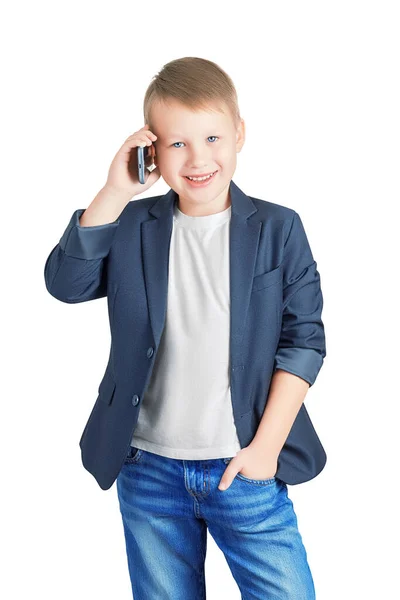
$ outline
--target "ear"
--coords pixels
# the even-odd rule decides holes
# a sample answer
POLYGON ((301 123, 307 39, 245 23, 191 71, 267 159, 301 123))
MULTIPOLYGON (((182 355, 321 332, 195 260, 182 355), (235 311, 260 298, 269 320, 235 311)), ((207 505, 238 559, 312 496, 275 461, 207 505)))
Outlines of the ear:
POLYGON ((240 152, 244 144, 245 140, 245 123, 243 119, 241 119, 236 132, 236 152, 240 152))
POLYGON ((156 149, 154 144, 153 142, 149 148, 149 152, 151 156, 152 162, 156 165, 157 165, 156 154, 156 149))

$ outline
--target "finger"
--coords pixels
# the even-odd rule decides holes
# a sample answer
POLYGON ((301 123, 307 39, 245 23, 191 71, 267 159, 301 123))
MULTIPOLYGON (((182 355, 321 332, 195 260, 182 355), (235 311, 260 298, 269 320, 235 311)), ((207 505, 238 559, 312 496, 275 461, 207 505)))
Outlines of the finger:
POLYGON ((149 146, 153 143, 150 139, 143 136, 139 137, 140 136, 132 136, 125 141, 125 145, 126 144, 130 146, 139 146, 143 147, 148 145, 149 146))
POLYGON ((222 480, 221 479, 219 486, 218 484, 218 489, 222 491, 224 491, 229 488, 232 482, 226 479, 222 480))
POLYGON ((218 489, 222 490, 226 490, 231 484, 233 480, 236 475, 236 471, 234 472, 230 464, 229 466, 225 471, 222 477, 218 486, 218 489))
POLYGON ((153 132, 149 131, 141 131, 139 132, 135 132, 137 133, 132 135, 136 135, 140 134, 141 136, 145 135, 144 136, 148 137, 148 138, 153 140, 157 139, 157 137, 153 132))
POLYGON ((155 140, 158 138, 157 137, 153 132, 140 130, 141 131, 137 132, 127 137, 126 141, 133 139, 146 139, 155 140))
POLYGON ((132 138, 132 140, 129 140, 128 143, 135 143, 136 145, 145 146, 151 146, 155 140, 152 140, 148 138, 142 138, 144 137, 139 138, 135 137, 137 138, 132 138))

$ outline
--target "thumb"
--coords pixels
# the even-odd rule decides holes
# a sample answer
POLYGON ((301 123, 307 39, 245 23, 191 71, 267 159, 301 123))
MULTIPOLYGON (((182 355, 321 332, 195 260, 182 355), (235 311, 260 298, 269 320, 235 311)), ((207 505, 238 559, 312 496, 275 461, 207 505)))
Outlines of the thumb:
POLYGON ((232 469, 232 462, 231 462, 225 471, 222 477, 218 486, 219 491, 220 490, 225 490, 229 488, 233 480, 236 475, 236 473, 234 470, 234 466, 232 469))
POLYGON ((160 169, 157 167, 150 172, 148 172, 145 183, 141 188, 143 192, 145 191, 153 185, 161 176, 160 169))

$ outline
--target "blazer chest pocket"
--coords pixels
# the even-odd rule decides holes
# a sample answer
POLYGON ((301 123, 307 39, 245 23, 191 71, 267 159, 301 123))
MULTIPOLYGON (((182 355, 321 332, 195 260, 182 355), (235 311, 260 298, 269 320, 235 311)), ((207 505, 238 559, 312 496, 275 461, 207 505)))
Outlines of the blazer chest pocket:
POLYGON ((113 398, 116 384, 110 373, 106 372, 100 384, 98 389, 100 400, 108 405, 112 403, 113 398))
POLYGON ((281 265, 276 268, 270 271, 255 276, 253 279, 252 291, 257 291, 271 286, 281 281, 282 279, 282 269, 281 265))

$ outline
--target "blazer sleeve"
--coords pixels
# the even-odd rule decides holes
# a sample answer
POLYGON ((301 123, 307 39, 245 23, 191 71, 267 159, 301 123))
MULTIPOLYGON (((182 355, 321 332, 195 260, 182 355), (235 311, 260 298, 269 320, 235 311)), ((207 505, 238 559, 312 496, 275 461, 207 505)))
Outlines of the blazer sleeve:
POLYGON ((289 233, 284 247, 283 256, 283 310, 281 332, 274 364, 274 370, 281 369, 292 373, 302 378, 309 383, 310 387, 314 383, 323 363, 326 353, 326 347, 324 327, 321 317, 323 306, 323 298, 320 282, 320 275, 317 269, 317 264, 313 257, 300 216, 294 211, 289 233))
POLYGON ((66 303, 79 303, 107 296, 107 259, 116 230, 120 222, 119 218, 111 223, 102 225, 83 227, 79 225, 79 218, 86 209, 78 209, 73 214, 59 242, 50 253, 46 261, 44 271, 45 284, 49 293, 57 299, 66 303))

